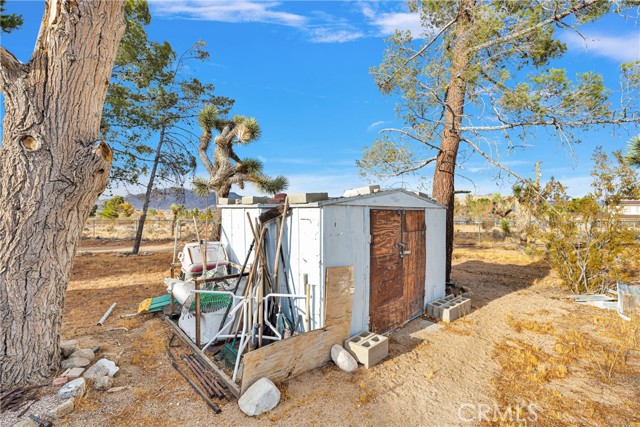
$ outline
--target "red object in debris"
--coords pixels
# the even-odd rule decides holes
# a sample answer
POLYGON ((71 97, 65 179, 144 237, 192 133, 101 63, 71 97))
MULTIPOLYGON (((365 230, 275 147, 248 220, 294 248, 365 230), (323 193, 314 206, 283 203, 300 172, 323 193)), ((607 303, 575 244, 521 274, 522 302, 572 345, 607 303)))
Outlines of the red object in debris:
POLYGON ((53 381, 52 386, 56 387, 57 386, 61 386, 67 383, 68 382, 68 378, 66 377, 59 377, 61 378, 57 378, 53 381))

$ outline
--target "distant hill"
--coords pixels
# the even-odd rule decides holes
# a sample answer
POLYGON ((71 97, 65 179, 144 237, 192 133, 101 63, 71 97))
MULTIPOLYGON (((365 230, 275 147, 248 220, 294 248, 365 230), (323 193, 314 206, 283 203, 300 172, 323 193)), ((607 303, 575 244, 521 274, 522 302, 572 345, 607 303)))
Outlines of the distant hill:
MULTIPOLYGON (((195 208, 202 209, 206 209, 206 203, 205 199, 196 196, 192 190, 188 189, 174 187, 165 189, 155 190, 151 198, 150 205, 150 209, 163 210, 168 210, 172 204, 180 204, 184 205, 186 209, 191 209, 195 208)), ((144 193, 139 194, 128 195, 124 198, 136 209, 142 209, 144 201, 144 193)), ((233 192, 229 194, 229 198, 235 199, 243 197, 233 192)))

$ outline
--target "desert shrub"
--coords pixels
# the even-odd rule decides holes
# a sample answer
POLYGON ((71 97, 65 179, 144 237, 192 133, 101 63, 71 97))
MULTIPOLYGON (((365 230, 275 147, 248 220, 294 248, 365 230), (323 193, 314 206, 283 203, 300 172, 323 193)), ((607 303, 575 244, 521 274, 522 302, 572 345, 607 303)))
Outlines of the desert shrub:
MULTIPOLYGON (((565 187, 559 182, 552 179, 541 191, 542 202, 535 208, 534 200, 523 200, 523 205, 534 211, 535 225, 528 231, 536 239, 545 243, 547 258, 567 288, 576 293, 597 293, 602 292, 618 280, 628 279, 629 273, 628 262, 638 248, 634 238, 634 234, 619 218, 620 210, 619 203, 621 199, 637 197, 640 191, 637 174, 629 165, 620 152, 613 152, 612 159, 598 148, 594 156, 592 192, 581 198, 572 198, 567 195, 565 187)), ((533 192, 523 191, 522 194, 530 194, 533 192)))
POLYGON ((508 219, 504 218, 499 221, 499 226, 503 233, 505 237, 508 237, 511 233, 510 222, 508 219))

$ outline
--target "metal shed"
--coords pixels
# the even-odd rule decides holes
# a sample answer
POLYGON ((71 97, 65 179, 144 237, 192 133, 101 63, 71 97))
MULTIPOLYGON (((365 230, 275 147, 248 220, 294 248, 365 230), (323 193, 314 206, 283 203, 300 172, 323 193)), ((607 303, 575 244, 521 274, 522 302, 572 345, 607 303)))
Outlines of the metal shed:
MULTIPOLYGON (((324 326, 325 286, 326 267, 353 266, 354 288, 351 327, 351 335, 367 329, 378 333, 387 332, 422 314, 427 303, 445 296, 445 225, 446 208, 423 194, 399 189, 349 197, 335 198, 311 203, 291 205, 291 213, 286 219, 283 243, 286 261, 287 279, 292 293, 304 295, 303 275, 308 275, 308 283, 312 284, 311 330, 324 326)), ((221 205, 222 241, 226 246, 230 261, 238 263, 243 262, 253 237, 248 224, 247 215, 253 220, 276 205, 259 204, 255 205, 221 205)), ((270 259, 275 259, 276 231, 273 222, 268 229, 267 251, 270 259)), ((299 300, 300 309, 304 311, 304 301, 299 300)), ((279 286, 284 291, 284 278, 279 286)))

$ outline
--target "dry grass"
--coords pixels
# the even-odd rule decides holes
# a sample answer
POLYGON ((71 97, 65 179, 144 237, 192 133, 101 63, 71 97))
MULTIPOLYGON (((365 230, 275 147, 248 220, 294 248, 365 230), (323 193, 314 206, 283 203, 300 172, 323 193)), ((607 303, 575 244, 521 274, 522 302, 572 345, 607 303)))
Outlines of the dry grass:
MULTIPOLYGON (((495 349, 495 356, 502 370, 494 382, 496 399, 500 405, 505 407, 516 402, 535 403, 541 410, 536 426, 588 425, 593 426, 613 425, 617 426, 640 425, 640 405, 633 387, 637 386, 640 374, 636 366, 628 363, 629 355, 640 350, 640 319, 625 323, 614 312, 589 318, 580 313, 580 323, 576 324, 576 313, 562 317, 556 326, 527 320, 506 319, 510 326, 519 332, 525 330, 548 335, 556 340, 551 352, 546 352, 539 348, 519 340, 498 344, 495 349), (604 400, 597 398, 603 391, 603 387, 610 387, 612 396, 604 400), (620 392, 628 390, 628 396, 620 392)), ((499 426, 522 425, 506 420, 493 419, 488 425, 499 426)))
POLYGON ((168 338, 166 328, 159 319, 154 319, 153 321, 147 322, 145 331, 137 342, 133 350, 133 355, 131 360, 131 364, 139 366, 146 370, 153 369, 157 366, 159 356, 163 358, 168 338))
POLYGON ((524 319, 516 319, 512 316, 510 314, 507 318, 507 322, 515 331, 519 333, 524 330, 533 332, 539 334, 549 334, 553 333, 556 329, 553 325, 546 323, 537 322, 532 320, 524 319))

